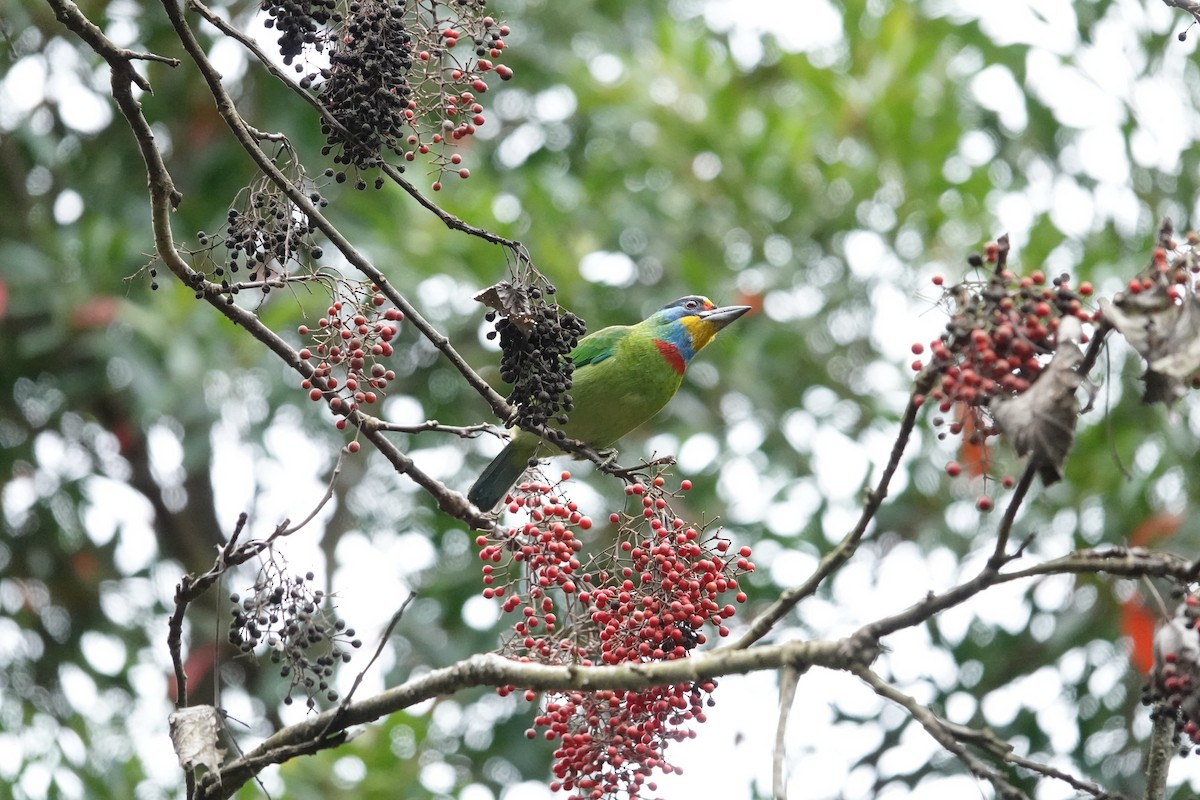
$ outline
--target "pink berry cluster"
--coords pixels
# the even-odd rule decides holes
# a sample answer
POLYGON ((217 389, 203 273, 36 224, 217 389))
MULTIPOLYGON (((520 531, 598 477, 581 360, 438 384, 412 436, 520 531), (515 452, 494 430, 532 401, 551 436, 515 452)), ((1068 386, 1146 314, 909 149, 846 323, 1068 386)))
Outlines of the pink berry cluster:
POLYGON ((1143 691, 1143 703, 1153 707, 1152 715, 1173 717, 1176 721, 1176 742, 1182 756, 1194 751, 1200 754, 1200 631, 1196 628, 1200 617, 1200 597, 1192 593, 1186 593, 1174 616, 1159 628, 1154 637, 1154 664, 1149 683, 1143 691))
MULTIPOLYGON (((730 541, 683 520, 672 511, 671 500, 692 488, 685 479, 675 491, 667 488, 665 475, 627 486, 628 508, 609 516, 611 544, 589 558, 581 534, 595 526, 561 491, 570 474, 564 472, 557 483, 523 482, 509 498, 508 511, 526 519, 477 538, 483 567, 484 597, 501 598, 504 612, 518 616, 503 650, 519 660, 551 664, 614 665, 685 659, 693 648, 706 641, 706 623, 724 637, 737 606, 722 600, 729 593, 738 604, 746 601, 738 578, 754 569, 748 546, 732 551, 730 541)), ((527 736, 557 740, 552 788, 569 792, 569 798, 591 798, 622 792, 632 799, 656 788, 648 779, 654 770, 674 771, 663 755, 668 744, 693 737, 692 724, 701 722, 716 681, 705 680, 636 690, 550 694, 527 736)), ((525 691, 527 700, 536 700, 536 692, 525 691)), ((502 695, 517 689, 504 687, 502 695)))
MULTIPOLYGON (((346 428, 345 416, 359 407, 376 403, 397 375, 380 361, 393 354, 392 340, 398 333, 404 314, 395 308, 382 309, 387 299, 374 284, 338 283, 338 299, 334 300, 314 328, 304 323, 298 327, 298 333, 310 343, 297 352, 301 361, 315 362, 312 374, 300 383, 313 401, 324 401, 338 418, 336 425, 339 430, 346 428)), ((357 443, 350 443, 351 452, 358 450, 357 443)))
MULTIPOLYGON (((946 301, 954 305, 942 335, 928 344, 929 360, 916 359, 912 365, 914 371, 931 370, 934 374, 933 389, 919 401, 932 400, 943 415, 958 409, 950 423, 940 414, 932 419, 936 427, 946 426, 950 435, 962 436, 966 444, 981 445, 998 433, 987 412, 988 404, 999 395, 1015 396, 1027 391, 1046 366, 1056 347, 1056 333, 1060 319, 1069 315, 1091 323, 1095 315, 1083 305, 1094 289, 1087 281, 1075 287, 1066 273, 1050 279, 1040 270, 1020 278, 1006 266, 1007 242, 1002 236, 1001 241, 987 245, 984 255, 973 255, 968 260, 972 267, 981 268, 985 262, 994 267, 987 281, 965 282, 945 290, 942 276, 935 276, 932 282, 944 292, 946 301)), ((911 352, 924 357, 927 346, 915 342, 911 352)))

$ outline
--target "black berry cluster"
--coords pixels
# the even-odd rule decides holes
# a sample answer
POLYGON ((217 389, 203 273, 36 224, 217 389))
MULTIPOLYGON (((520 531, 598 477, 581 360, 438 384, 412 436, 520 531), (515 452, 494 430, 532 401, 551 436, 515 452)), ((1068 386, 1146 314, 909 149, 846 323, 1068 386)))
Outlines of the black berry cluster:
POLYGON ((234 593, 229 597, 233 605, 228 640, 244 654, 251 654, 261 643, 269 647, 271 662, 281 665, 280 675, 291 680, 285 702, 291 704, 293 691, 300 690, 307 696, 307 706, 314 709, 319 695, 332 702, 338 700, 338 693, 330 686, 336 664, 350 662, 351 650, 361 646, 353 628, 347 628, 343 620, 328 616, 323 606, 327 598, 323 590, 312 587, 313 573, 290 578, 286 570, 269 561, 247 597, 234 593))
POLYGON ((546 303, 544 293, 536 287, 529 290, 530 309, 520 317, 500 316, 494 311, 487 313, 487 320, 495 322, 495 331, 489 332, 488 338, 498 338, 502 353, 500 374, 503 381, 514 386, 507 400, 517 407, 516 424, 527 427, 544 425, 552 420, 562 425, 572 409, 570 392, 574 367, 570 354, 586 331, 584 321, 571 312, 564 312, 558 305, 546 303))
MULTIPOLYGON (((366 169, 377 166, 383 149, 397 150, 404 135, 411 88, 408 78, 413 64, 412 37, 406 25, 406 3, 375 0, 356 0, 350 3, 345 31, 332 55, 328 78, 323 85, 321 97, 326 107, 353 138, 345 139, 342 129, 326 124, 321 126, 328 143, 322 152, 334 152, 334 163, 366 169)), ((344 173, 338 172, 337 180, 345 180, 344 173)))
POLYGON ((263 27, 276 30, 279 34, 277 43, 285 65, 292 65, 297 57, 302 56, 306 47, 318 53, 323 51, 329 35, 327 27, 330 23, 340 21, 341 15, 336 12, 337 0, 262 0, 260 7, 267 15, 263 27))
MULTIPOLYGON (((452 151, 459 141, 474 134, 487 120, 478 97, 489 89, 484 77, 492 73, 506 81, 514 76, 511 68, 500 62, 509 28, 487 14, 484 0, 278 0, 261 0, 261 8, 267 12, 266 26, 278 31, 277 45, 285 63, 300 73, 299 86, 314 90, 335 121, 321 126, 327 142, 323 150, 338 166, 326 173, 342 183, 353 173, 378 167, 392 152, 408 163, 425 156, 435 167, 432 188, 440 191, 442 178, 448 171, 465 180, 470 174, 460 153, 452 151), (309 53, 326 53, 329 64, 319 66, 306 60, 309 53)), ((367 189, 367 179, 354 177, 355 188, 367 189)), ((376 176, 374 187, 381 188, 385 180, 376 176)))
MULTIPOLYGON (((193 261, 198 273, 193 288, 200 292, 200 285, 205 278, 217 283, 231 298, 243 288, 253 288, 265 294, 281 284, 292 271, 312 260, 322 259, 323 250, 315 241, 316 226, 282 191, 265 177, 261 175, 238 196, 245 198, 240 206, 235 203, 228 209, 223 232, 217 233, 197 232, 198 248, 191 255, 207 257, 203 262, 193 261)), ((297 186, 304 186, 307 182, 290 156, 283 160, 282 169, 292 172, 297 186)), ((314 205, 325 207, 328 202, 319 192, 310 188, 307 195, 314 205)))

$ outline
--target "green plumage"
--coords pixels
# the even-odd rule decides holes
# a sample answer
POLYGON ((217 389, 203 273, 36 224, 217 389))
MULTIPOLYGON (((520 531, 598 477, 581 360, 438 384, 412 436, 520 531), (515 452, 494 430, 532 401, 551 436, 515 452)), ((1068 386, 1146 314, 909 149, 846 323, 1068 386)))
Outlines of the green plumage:
MULTIPOLYGON (((611 326, 586 336, 571 353, 575 367, 571 391, 573 407, 566 424, 553 426, 597 449, 607 448, 658 413, 672 398, 682 383, 683 371, 693 354, 704 346, 716 332, 749 309, 742 306, 716 308, 705 298, 691 295, 669 305, 634 326, 611 326)), ((500 502, 525 471, 533 457, 561 452, 555 447, 529 431, 519 430, 479 477, 468 494, 468 499, 479 508, 487 511, 500 502)))

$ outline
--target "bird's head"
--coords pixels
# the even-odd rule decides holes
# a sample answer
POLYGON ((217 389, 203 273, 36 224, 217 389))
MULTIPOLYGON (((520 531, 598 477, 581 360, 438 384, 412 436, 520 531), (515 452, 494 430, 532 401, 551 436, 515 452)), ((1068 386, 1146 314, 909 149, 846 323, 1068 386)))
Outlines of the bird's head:
POLYGON ((731 306, 717 307, 708 298, 697 295, 688 295, 668 304, 651 316, 647 321, 655 330, 656 340, 661 342, 660 349, 667 355, 664 345, 672 347, 673 354, 679 363, 675 367, 680 371, 698 351, 705 347, 718 332, 750 310, 750 306, 731 306))

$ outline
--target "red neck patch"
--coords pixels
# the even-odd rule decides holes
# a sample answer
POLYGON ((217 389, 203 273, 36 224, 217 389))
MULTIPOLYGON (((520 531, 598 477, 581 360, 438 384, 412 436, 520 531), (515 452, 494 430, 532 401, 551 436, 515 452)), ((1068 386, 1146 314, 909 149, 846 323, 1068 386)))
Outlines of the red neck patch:
POLYGON ((674 344, 657 338, 654 342, 660 353, 671 367, 678 373, 682 375, 686 367, 686 363, 679 350, 674 344))

